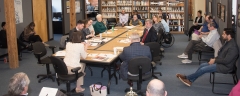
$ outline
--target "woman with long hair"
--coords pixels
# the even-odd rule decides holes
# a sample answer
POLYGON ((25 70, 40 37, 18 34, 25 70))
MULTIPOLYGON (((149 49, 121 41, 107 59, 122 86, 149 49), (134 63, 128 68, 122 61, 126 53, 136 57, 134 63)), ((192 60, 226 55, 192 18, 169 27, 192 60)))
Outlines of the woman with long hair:
POLYGON ((92 20, 91 19, 87 19, 86 21, 85 19, 83 32, 84 36, 86 36, 87 39, 93 37, 94 37, 95 33, 95 32, 92 25, 92 20))
POLYGON ((155 15, 152 17, 153 21, 153 26, 157 32, 161 29, 164 31, 165 31, 163 25, 160 20, 158 15, 155 15))

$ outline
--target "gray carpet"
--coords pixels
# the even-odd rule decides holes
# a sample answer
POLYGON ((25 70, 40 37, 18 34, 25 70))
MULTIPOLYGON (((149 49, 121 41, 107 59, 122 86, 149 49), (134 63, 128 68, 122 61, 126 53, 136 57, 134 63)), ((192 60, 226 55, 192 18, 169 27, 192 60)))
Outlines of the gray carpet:
MULTIPOLYGON (((168 96, 219 96, 212 93, 211 90, 211 85, 209 82, 209 73, 202 76, 193 83, 191 87, 188 87, 178 80, 175 76, 176 73, 182 73, 187 75, 195 72, 199 65, 198 64, 197 56, 198 55, 194 54, 193 59, 193 64, 182 64, 181 59, 177 58, 177 55, 181 54, 186 46, 188 42, 186 36, 178 34, 175 35, 175 44, 169 48, 165 48, 164 58, 162 60, 162 65, 160 66, 158 65, 155 71, 158 72, 162 72, 163 76, 158 76, 160 80, 161 80, 165 83, 166 89, 168 92, 168 96)), ((7 93, 9 80, 13 74, 19 72, 23 72, 27 73, 31 81, 29 87, 29 96, 38 96, 39 93, 42 87, 50 87, 62 89, 66 89, 66 85, 64 83, 57 87, 57 83, 50 80, 46 80, 41 83, 37 83, 38 79, 36 78, 37 74, 43 74, 47 72, 45 66, 38 65, 37 62, 32 53, 23 53, 23 59, 20 63, 19 68, 15 69, 9 69, 8 64, 4 64, 1 60, 0 63, 0 76, 1 76, 0 80, 1 84, 0 89, 0 95, 7 93)), ((105 85, 107 85, 108 79, 107 73, 105 70, 103 78, 100 77, 101 68, 93 68, 93 76, 90 76, 90 70, 86 69, 87 74, 84 79, 84 86, 86 89, 84 92, 85 96, 90 96, 89 85, 97 82, 101 82, 105 85)), ((112 84, 110 88, 110 94, 107 96, 125 96, 124 89, 129 87, 126 81, 120 80, 118 85, 114 84, 115 80, 112 78, 112 84)), ((223 92, 229 92, 234 85, 216 85, 216 91, 223 92)), ((230 75, 217 75, 217 81, 233 82, 230 75)), ((55 36, 53 41, 48 42, 48 44, 57 46, 59 45, 58 41, 61 36, 55 36)), ((143 82, 142 87, 143 91, 145 92, 146 87, 149 80, 143 82)), ((51 50, 48 48, 48 55, 51 55, 51 50)), ((71 84, 72 88, 74 88, 76 84, 71 84)), ((54 72, 54 71, 51 65, 51 71, 54 72)), ((136 83, 134 83, 134 88, 136 88, 136 83)))

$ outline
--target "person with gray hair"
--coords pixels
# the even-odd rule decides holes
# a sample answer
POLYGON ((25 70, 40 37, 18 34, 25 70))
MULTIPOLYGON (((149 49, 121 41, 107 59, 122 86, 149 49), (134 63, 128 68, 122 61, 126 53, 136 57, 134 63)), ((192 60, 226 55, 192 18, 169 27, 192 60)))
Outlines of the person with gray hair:
POLYGON ((14 75, 10 80, 8 90, 8 95, 4 95, 7 96, 26 96, 28 95, 27 90, 28 92, 28 88, 30 81, 27 75, 28 74, 22 73, 24 72, 20 72, 15 74, 14 75))
POLYGON ((141 44, 144 45, 144 43, 152 42, 156 42, 157 40, 157 32, 153 26, 153 20, 149 19, 146 19, 145 24, 145 28, 143 34, 140 39, 141 39, 141 44))
MULTIPOLYGON (((132 33, 130 36, 131 43, 130 46, 126 47, 123 48, 123 52, 122 53, 119 57, 120 57, 121 61, 124 61, 121 64, 119 72, 120 72, 120 75, 123 80, 127 80, 128 75, 134 76, 134 74, 132 74, 129 72, 128 71, 128 62, 132 59, 136 57, 143 56, 147 57, 151 60, 152 60, 151 51, 150 53, 150 48, 147 46, 141 45, 140 42, 140 37, 138 33, 132 33)), ((130 85, 133 83, 129 84, 130 85)))
POLYGON ((154 79, 150 81, 147 86, 146 96, 167 96, 167 92, 165 88, 165 84, 160 80, 156 79, 154 79))
POLYGON ((106 31, 107 29, 104 23, 103 24, 103 19, 101 14, 99 14, 95 17, 97 18, 97 22, 93 25, 95 32, 96 36, 97 35, 100 33, 102 33, 106 31))

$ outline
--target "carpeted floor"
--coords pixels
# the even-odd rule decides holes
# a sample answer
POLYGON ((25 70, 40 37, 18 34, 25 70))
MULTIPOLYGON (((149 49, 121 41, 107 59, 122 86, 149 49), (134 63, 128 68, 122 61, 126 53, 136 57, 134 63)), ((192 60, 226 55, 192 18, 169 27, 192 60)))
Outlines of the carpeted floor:
MULTIPOLYGON (((162 60, 162 66, 158 65, 155 71, 158 72, 162 72, 163 76, 158 76, 160 80, 161 80, 165 83, 166 89, 168 92, 168 96, 219 96, 212 93, 211 89, 212 87, 209 81, 209 74, 206 74, 197 79, 192 85, 191 87, 188 87, 178 80, 175 75, 176 73, 180 73, 188 75, 196 71, 199 65, 198 66, 197 54, 193 55, 193 64, 182 64, 180 59, 176 56, 182 53, 188 42, 186 36, 181 34, 175 34, 175 44, 169 48, 165 48, 164 58, 162 60)), ((29 96, 38 96, 39 93, 42 87, 50 87, 62 89, 66 89, 66 85, 64 83, 57 87, 57 83, 50 80, 46 80, 41 83, 38 83, 38 78, 36 78, 37 74, 46 73, 46 69, 45 66, 38 65, 36 60, 32 53, 23 53, 22 61, 20 61, 20 66, 16 69, 9 69, 8 64, 4 64, 3 61, 0 61, 0 83, 1 81, 0 90, 0 95, 7 93, 9 80, 13 74, 19 72, 23 72, 27 73, 31 81, 29 87, 29 96)), ((97 82, 102 82, 106 86, 108 81, 107 73, 105 70, 103 78, 100 77, 100 72, 103 68, 93 68, 93 76, 90 76, 90 70, 86 69, 87 74, 84 79, 84 86, 86 89, 84 92, 85 96, 90 96, 89 84, 90 85, 97 82)), ((124 89, 129 87, 126 81, 120 80, 118 85, 115 84, 113 78, 112 83, 110 90, 110 94, 107 96, 125 96, 124 89)), ((216 91, 229 93, 233 85, 216 85, 216 91)), ((216 80, 219 81, 232 82, 232 79, 230 75, 217 75, 216 80)), ((59 46, 60 35, 55 35, 54 40, 47 43, 51 45, 59 46)), ((143 82, 142 87, 143 91, 145 92, 147 84, 149 80, 143 82)), ((48 55, 51 55, 51 50, 48 48, 48 55)), ((72 88, 74 88, 76 84, 72 84, 72 88)), ((54 72, 54 71, 51 65, 51 71, 54 72)), ((134 83, 134 88, 136 88, 136 83, 134 83)))

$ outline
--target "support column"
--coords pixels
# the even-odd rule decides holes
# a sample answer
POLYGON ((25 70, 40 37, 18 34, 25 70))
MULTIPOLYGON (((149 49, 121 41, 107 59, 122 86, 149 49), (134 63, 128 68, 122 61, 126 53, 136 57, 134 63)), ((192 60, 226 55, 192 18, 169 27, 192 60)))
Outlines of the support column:
POLYGON ((16 30, 15 17, 14 0, 4 0, 4 8, 5 12, 6 28, 7 37, 8 49, 8 53, 9 63, 9 67, 12 69, 18 68, 19 66, 18 55, 16 34, 16 30))
POLYGON ((76 27, 76 18, 75 5, 75 0, 70 0, 70 30, 75 27, 76 27))

